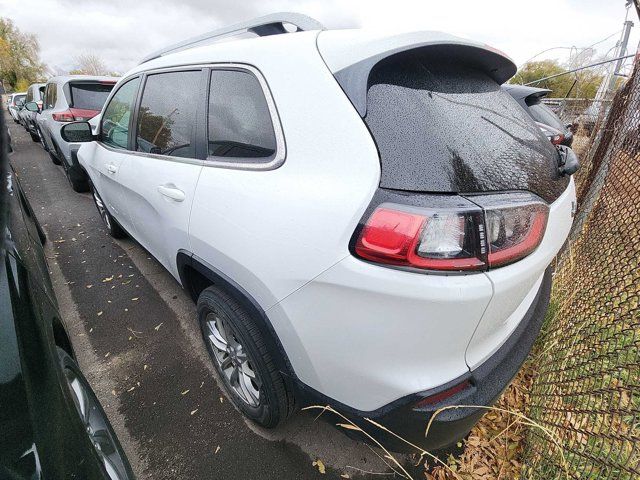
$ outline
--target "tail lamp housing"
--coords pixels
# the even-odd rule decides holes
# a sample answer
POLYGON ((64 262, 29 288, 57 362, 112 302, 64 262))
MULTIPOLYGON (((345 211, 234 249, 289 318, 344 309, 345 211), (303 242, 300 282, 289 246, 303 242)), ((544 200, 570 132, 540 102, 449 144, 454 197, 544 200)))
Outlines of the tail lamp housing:
POLYGON ((545 232, 548 216, 548 206, 534 194, 516 193, 469 196, 467 202, 461 202, 454 207, 418 207, 386 202, 375 208, 361 228, 354 246, 355 254, 363 259, 382 264, 436 271, 471 271, 504 266, 519 260, 533 252, 541 242, 545 232))

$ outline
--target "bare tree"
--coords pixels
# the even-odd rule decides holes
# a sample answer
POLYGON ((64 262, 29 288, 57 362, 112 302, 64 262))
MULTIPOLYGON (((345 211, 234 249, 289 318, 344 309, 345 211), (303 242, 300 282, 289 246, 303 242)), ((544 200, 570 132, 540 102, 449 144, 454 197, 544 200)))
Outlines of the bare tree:
POLYGON ((108 75, 109 71, 103 60, 98 55, 91 53, 86 53, 78 56, 75 60, 78 66, 79 67, 69 72, 72 74, 101 75, 108 75))

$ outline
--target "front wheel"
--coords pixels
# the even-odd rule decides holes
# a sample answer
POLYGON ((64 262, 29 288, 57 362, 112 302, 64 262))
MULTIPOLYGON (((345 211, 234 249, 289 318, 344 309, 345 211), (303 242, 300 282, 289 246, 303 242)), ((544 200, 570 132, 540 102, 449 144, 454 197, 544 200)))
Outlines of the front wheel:
POLYGON ((265 428, 274 428, 287 418, 293 409, 293 398, 286 385, 268 350, 263 336, 255 322, 236 300, 219 288, 212 286, 205 289, 198 298, 197 311, 203 337, 209 354, 227 393, 237 408, 247 417, 265 428))
POLYGON ((110 480, 133 480, 134 476, 128 461, 111 425, 95 394, 74 360, 65 352, 61 349, 57 348, 58 355, 68 388, 89 441, 93 447, 100 462, 110 480))
POLYGON ((108 211, 103 201, 94 186, 90 183, 90 187, 95 204, 102 220, 110 236, 117 239, 126 237, 126 233, 115 220, 112 216, 108 211))

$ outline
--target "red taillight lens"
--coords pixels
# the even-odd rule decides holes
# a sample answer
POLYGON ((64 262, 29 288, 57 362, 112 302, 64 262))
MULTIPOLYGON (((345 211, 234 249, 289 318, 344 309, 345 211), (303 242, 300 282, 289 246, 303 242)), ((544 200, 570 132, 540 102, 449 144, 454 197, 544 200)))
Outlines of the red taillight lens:
POLYGON ((438 212, 420 209, 413 211, 404 211, 400 205, 387 206, 383 205, 374 211, 364 226, 355 245, 355 252, 360 257, 380 263, 426 269, 447 270, 471 270, 481 268, 486 265, 476 248, 480 244, 474 240, 478 237, 478 230, 484 230, 483 222, 478 222, 479 216, 474 211, 448 211, 438 212))
POLYGON ((551 143, 554 145, 561 145, 564 140, 565 140, 565 136, 563 134, 559 134, 551 137, 551 143))
POLYGON ((61 122, 71 122, 75 121, 75 118, 70 110, 65 111, 56 113, 52 113, 52 117, 54 121, 61 122))
POLYGON ((97 115, 100 111, 88 109, 70 108, 69 111, 76 121, 85 121, 89 120, 97 115))
POLYGON ((363 226, 355 244, 355 252, 359 257, 378 263, 430 270, 457 271, 479 270, 506 265, 527 256, 536 249, 542 240, 546 227, 548 215, 548 206, 534 195, 526 193, 474 196, 468 198, 473 201, 473 207, 438 210, 408 207, 395 204, 384 203, 374 211, 363 226))
POLYGON ((502 266, 516 261, 532 253, 541 242, 545 232, 548 216, 548 207, 541 203, 536 202, 526 205, 488 209, 486 213, 487 233, 487 240, 489 248, 488 259, 490 267, 502 266))

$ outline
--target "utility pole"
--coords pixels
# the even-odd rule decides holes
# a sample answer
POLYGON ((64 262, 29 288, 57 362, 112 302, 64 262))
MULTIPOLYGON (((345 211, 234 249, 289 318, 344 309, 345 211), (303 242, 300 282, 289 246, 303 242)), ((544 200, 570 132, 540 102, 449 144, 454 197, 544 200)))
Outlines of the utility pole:
MULTIPOLYGON (((623 34, 619 50, 616 56, 621 57, 625 56, 627 52, 627 47, 631 29, 634 25, 632 21, 626 20, 624 24, 623 34)), ((612 91, 614 89, 618 74, 619 74, 623 63, 623 59, 620 59, 616 64, 610 79, 608 87, 608 91, 612 91)))

